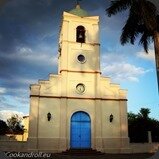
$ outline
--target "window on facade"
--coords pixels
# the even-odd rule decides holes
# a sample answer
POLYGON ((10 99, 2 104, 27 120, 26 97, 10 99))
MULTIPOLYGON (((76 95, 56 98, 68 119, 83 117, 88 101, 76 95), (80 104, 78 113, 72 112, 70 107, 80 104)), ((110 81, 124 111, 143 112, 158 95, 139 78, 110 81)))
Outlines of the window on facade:
POLYGON ((78 26, 76 29, 76 42, 85 43, 85 28, 82 26, 78 26))
POLYGON ((84 55, 80 54, 80 56, 79 54, 77 58, 80 63, 84 63, 86 60, 84 55))

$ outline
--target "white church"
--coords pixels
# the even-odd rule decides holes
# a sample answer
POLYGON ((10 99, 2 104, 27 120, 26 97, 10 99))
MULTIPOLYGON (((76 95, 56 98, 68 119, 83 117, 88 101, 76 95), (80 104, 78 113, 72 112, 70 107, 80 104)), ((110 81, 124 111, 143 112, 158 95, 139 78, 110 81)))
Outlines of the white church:
POLYGON ((31 85, 30 100, 30 104, 28 148, 32 151, 57 152, 61 152, 70 149, 94 149, 102 152, 111 153, 125 153, 129 152, 128 124, 127 121, 127 91, 120 88, 119 84, 111 83, 111 79, 107 77, 103 77, 100 68, 100 62, 99 21, 99 16, 91 16, 77 4, 75 8, 68 12, 63 12, 63 16, 62 18, 59 38, 58 61, 58 74, 50 74, 48 80, 41 80, 36 84, 31 85))

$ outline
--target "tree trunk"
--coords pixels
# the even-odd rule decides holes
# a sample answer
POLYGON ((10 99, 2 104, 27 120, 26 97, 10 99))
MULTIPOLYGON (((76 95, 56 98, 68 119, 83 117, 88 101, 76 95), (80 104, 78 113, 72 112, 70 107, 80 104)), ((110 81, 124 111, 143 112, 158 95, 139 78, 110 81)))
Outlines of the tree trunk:
POLYGON ((155 53, 156 67, 157 79, 158 89, 158 93, 159 91, 159 32, 155 31, 154 34, 154 45, 155 53))

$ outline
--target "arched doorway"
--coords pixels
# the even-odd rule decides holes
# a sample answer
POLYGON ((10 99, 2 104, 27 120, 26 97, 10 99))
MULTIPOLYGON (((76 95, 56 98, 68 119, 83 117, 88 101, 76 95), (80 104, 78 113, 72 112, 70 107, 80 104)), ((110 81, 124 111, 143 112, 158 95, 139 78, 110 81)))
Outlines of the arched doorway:
POLYGON ((86 113, 82 111, 77 111, 79 112, 76 112, 72 115, 71 120, 71 127, 70 140, 70 144, 71 148, 80 148, 78 149, 87 148, 91 148, 91 123, 90 116, 86 113))

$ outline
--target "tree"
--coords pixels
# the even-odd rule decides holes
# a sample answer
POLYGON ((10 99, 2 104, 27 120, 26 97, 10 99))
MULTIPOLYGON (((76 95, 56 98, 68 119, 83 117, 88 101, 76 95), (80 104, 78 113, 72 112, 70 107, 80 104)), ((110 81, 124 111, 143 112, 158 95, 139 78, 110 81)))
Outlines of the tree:
POLYGON ((134 44, 135 41, 138 36, 140 36, 140 39, 139 44, 143 45, 145 52, 148 53, 148 47, 151 41, 152 42, 154 43, 155 56, 156 62, 156 66, 158 85, 158 91, 159 89, 159 17, 156 6, 151 2, 147 0, 115 0, 110 2, 110 7, 106 9, 106 12, 109 17, 118 13, 119 12, 129 9, 129 13, 128 18, 125 25, 122 30, 122 35, 121 33, 120 41, 122 45, 129 43, 134 44))
POLYGON ((7 133, 8 129, 8 127, 5 121, 1 120, 0 121, 0 135, 5 135, 7 133))
POLYGON ((137 117, 137 115, 131 112, 129 113, 128 114, 128 119, 132 121, 136 119, 137 117))
POLYGON ((147 120, 149 118, 150 110, 149 108, 141 108, 139 114, 138 115, 139 117, 144 119, 147 120))
POLYGON ((9 128, 11 132, 11 133, 18 134, 23 134, 24 132, 24 126, 20 123, 22 122, 22 118, 21 118, 16 114, 11 117, 12 118, 7 119, 7 123, 9 128))
POLYGON ((130 140, 130 142, 148 142, 148 133, 146 132, 151 131, 152 133, 152 141, 154 142, 158 142, 159 140, 159 135, 158 137, 159 131, 159 121, 156 120, 149 117, 150 109, 146 108, 141 108, 138 114, 131 113, 133 112, 128 113, 128 129, 130 140))

